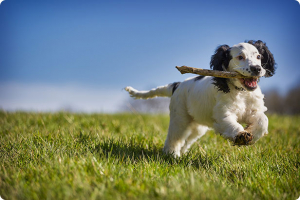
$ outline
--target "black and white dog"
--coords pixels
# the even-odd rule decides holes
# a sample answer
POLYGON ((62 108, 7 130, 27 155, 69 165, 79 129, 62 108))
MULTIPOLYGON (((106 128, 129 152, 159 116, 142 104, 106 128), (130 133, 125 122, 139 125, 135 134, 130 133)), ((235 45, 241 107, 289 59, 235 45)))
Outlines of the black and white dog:
POLYGON ((170 121, 168 133, 164 147, 164 153, 171 153, 177 156, 184 154, 195 141, 205 134, 208 129, 212 128, 226 138, 231 140, 235 145, 248 145, 253 144, 264 135, 268 133, 268 119, 264 113, 268 109, 264 106, 263 95, 258 85, 258 81, 261 76, 270 77, 274 75, 275 71, 275 61, 273 55, 269 50, 265 43, 259 40, 254 42, 253 40, 238 44, 231 47, 225 45, 219 46, 211 58, 210 67, 214 70, 237 72, 247 77, 242 79, 237 78, 225 79, 226 78, 206 77, 200 76, 188 79, 183 82, 172 83, 165 86, 158 87, 149 91, 138 91, 131 87, 126 87, 125 90, 129 92, 132 97, 144 99, 158 97, 171 97, 170 108, 170 121), (247 127, 244 128, 240 123, 246 123, 247 127))

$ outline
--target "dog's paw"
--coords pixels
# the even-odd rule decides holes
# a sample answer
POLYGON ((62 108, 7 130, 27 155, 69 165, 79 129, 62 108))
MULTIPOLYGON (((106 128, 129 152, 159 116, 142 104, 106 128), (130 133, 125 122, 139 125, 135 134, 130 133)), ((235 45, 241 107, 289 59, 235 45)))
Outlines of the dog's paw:
POLYGON ((236 145, 250 145, 253 139, 253 135, 251 133, 244 131, 241 132, 235 137, 234 142, 233 144, 236 145))

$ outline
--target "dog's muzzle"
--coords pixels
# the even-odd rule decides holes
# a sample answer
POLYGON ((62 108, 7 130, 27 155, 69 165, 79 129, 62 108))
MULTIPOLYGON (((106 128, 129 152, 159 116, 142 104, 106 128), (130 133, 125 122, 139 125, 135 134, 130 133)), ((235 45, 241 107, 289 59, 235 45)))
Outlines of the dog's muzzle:
POLYGON ((250 69, 253 74, 253 75, 258 76, 259 75, 261 71, 261 67, 258 65, 254 65, 250 66, 250 69))

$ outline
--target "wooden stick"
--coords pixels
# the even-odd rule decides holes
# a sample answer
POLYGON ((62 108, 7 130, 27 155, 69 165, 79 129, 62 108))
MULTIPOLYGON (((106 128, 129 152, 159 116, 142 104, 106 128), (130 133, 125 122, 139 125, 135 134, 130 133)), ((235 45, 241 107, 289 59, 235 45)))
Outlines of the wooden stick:
POLYGON ((236 72, 229 72, 225 71, 211 70, 206 69, 196 68, 185 66, 180 66, 182 67, 177 66, 176 67, 180 72, 181 74, 190 73, 196 74, 204 76, 211 76, 223 78, 244 78, 246 77, 236 72))

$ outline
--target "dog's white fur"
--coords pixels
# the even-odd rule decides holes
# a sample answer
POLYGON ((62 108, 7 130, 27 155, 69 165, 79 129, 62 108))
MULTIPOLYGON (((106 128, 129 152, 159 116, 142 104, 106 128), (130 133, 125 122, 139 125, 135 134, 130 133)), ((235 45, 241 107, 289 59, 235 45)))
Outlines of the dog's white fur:
MULTIPOLYGON (((207 76, 195 81, 196 77, 188 79, 178 85, 174 92, 174 84, 170 84, 153 89, 149 91, 138 91, 131 87, 126 87, 125 90, 129 92, 132 97, 145 99, 152 98, 159 96, 166 97, 171 97, 170 108, 170 121, 168 133, 164 147, 164 153, 171 153, 178 157, 185 153, 195 141, 205 134, 208 129, 212 128, 226 138, 233 141, 241 132, 245 131, 252 134, 254 138, 246 145, 255 143, 259 138, 268 133, 268 119, 264 113, 267 109, 264 105, 264 96, 258 86, 252 91, 248 91, 239 79, 232 79, 228 80, 228 85, 230 92, 226 93, 219 91, 213 83, 213 77, 207 76), (240 123, 245 123, 249 126, 245 129, 240 123)), ((265 75, 266 71, 261 65, 261 61, 258 55, 260 55, 256 47, 251 44, 245 43, 241 43, 230 48, 230 54, 232 57, 226 70, 231 71, 235 71, 249 77, 253 76, 249 66, 260 66, 260 72, 255 75, 260 77, 265 75), (243 60, 238 56, 244 56, 243 60)))

